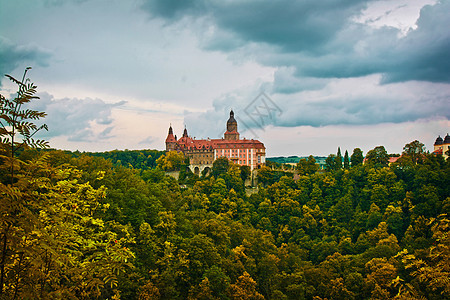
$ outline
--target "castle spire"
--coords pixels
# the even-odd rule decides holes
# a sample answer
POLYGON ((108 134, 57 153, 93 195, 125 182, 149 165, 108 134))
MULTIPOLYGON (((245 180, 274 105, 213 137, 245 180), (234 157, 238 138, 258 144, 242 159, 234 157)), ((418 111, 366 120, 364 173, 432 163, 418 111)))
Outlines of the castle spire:
POLYGON ((173 130, 171 124, 170 124, 169 128, 168 135, 165 141, 166 145, 166 150, 169 151, 173 150, 175 149, 176 139, 173 134, 173 130))
POLYGON ((237 122, 234 117, 234 113, 232 109, 231 108, 230 115, 230 116, 227 122, 226 128, 227 130, 225 134, 225 139, 228 140, 239 140, 239 134, 237 130, 237 122))

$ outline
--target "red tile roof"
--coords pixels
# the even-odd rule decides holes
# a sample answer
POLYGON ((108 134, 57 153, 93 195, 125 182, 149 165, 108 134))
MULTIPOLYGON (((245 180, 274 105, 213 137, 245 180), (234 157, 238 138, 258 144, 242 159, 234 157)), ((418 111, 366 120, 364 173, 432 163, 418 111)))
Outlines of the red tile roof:
POLYGON ((204 140, 206 139, 196 140, 189 137, 182 137, 177 141, 177 145, 182 149, 216 149, 240 148, 243 149, 253 148, 258 149, 265 149, 264 144, 258 140, 250 139, 231 140, 219 139, 214 139, 204 140))

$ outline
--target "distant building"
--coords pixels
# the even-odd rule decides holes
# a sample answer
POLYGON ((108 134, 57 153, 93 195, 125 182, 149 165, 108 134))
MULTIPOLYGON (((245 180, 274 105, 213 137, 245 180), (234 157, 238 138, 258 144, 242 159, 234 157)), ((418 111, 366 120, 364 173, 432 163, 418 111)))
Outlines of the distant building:
POLYGON ((447 134, 443 140, 439 135, 434 144, 434 149, 433 154, 439 155, 438 154, 444 155, 443 156, 446 160, 448 157, 447 151, 449 151, 450 149, 450 137, 448 133, 447 134))
POLYGON ((166 143, 166 151, 178 151, 183 152, 186 156, 190 158, 190 167, 193 172, 197 174, 208 168, 212 168, 213 161, 220 157, 225 157, 236 164, 249 166, 251 170, 256 169, 265 163, 265 148, 263 143, 257 140, 251 139, 240 139, 237 126, 237 122, 234 117, 234 113, 231 109, 229 118, 226 125, 226 131, 223 138, 219 139, 203 139, 197 140, 189 136, 186 127, 184 130, 183 135, 179 140, 173 133, 172 127, 170 125, 166 143))

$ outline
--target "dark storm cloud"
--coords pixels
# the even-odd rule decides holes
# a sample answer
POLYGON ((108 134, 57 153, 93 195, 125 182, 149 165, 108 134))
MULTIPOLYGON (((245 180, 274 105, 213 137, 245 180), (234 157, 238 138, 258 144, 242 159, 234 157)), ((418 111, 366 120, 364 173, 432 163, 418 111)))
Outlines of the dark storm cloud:
POLYGON ((450 13, 450 1, 443 1, 433 6, 425 6, 421 11, 420 17, 417 23, 417 29, 411 32, 404 38, 400 42, 395 52, 395 58, 389 70, 385 75, 384 82, 398 82, 410 80, 421 80, 435 82, 450 82, 450 13))
MULTIPOLYGON (((205 49, 216 50, 230 53, 234 52, 247 57, 252 57, 261 63, 270 66, 295 68, 294 77, 342 78, 358 77, 378 73, 383 75, 383 83, 417 80, 436 82, 450 82, 450 35, 449 0, 441 1, 433 6, 426 6, 422 9, 416 30, 410 30, 406 36, 401 36, 399 29, 391 27, 376 28, 354 21, 370 1, 331 0, 323 1, 214 1, 210 2, 196 1, 181 1, 147 0, 143 8, 155 17, 163 18, 168 22, 176 22, 184 17, 203 18, 210 28, 205 28, 201 44, 205 49)), ((293 89, 281 86, 277 90, 292 93, 293 89)))
POLYGON ((26 63, 32 65, 47 66, 52 55, 49 51, 44 50, 34 45, 18 45, 11 42, 7 39, 1 36, 0 37, 0 73, 1 75, 0 82, 4 79, 3 75, 11 72, 21 64, 26 63))
POLYGON ((397 93, 390 97, 375 95, 351 95, 345 98, 337 96, 333 96, 324 100, 313 100, 303 99, 303 101, 293 101, 285 100, 283 106, 284 110, 282 116, 274 120, 274 125, 288 127, 307 125, 316 127, 332 125, 370 125, 382 123, 400 123, 418 120, 419 119, 443 118, 450 119, 450 113, 448 110, 448 100, 445 95, 437 98, 432 98, 420 97, 413 99, 408 96, 401 97, 397 93))
POLYGON ((40 99, 33 102, 31 108, 37 110, 46 112, 47 116, 41 121, 49 126, 49 130, 44 137, 49 138, 60 136, 68 136, 68 140, 73 141, 88 141, 106 139, 111 137, 110 133, 114 127, 110 126, 104 129, 99 133, 95 133, 92 127, 92 122, 101 125, 109 125, 113 122, 111 115, 111 108, 122 105, 126 102, 120 102, 113 104, 106 104, 103 100, 86 98, 84 99, 71 98, 57 99, 47 93, 39 93, 40 99))
MULTIPOLYGON (((325 45, 347 24, 350 17, 357 15, 365 6, 368 0, 345 0, 299 1, 284 0, 280 1, 262 1, 258 0, 242 1, 182 1, 148 0, 144 2, 143 8, 155 17, 160 17, 175 22, 185 17, 208 17, 219 30, 228 31, 228 41, 232 39, 274 45, 283 52, 315 52, 325 45)), ((206 47, 217 50, 223 50, 214 35, 211 40, 213 45, 205 45, 206 47)), ((230 45, 223 45, 227 50, 230 45)))
POLYGON ((153 15, 158 16, 169 19, 177 19, 181 18, 186 15, 196 15, 200 14, 204 12, 206 8, 206 1, 200 0, 165 0, 161 1, 144 1, 142 7, 147 10, 153 15))

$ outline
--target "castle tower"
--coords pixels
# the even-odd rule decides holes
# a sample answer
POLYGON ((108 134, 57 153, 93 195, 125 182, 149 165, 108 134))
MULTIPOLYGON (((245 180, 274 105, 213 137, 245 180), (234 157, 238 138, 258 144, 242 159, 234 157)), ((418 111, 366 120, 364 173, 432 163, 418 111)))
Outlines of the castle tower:
POLYGON ((444 159, 446 159, 449 157, 446 152, 450 150, 450 136, 447 132, 447 134, 443 140, 439 135, 434 144, 434 154, 439 154, 443 155, 444 159))
POLYGON ((168 135, 165 141, 166 147, 166 151, 171 151, 175 150, 176 144, 176 139, 173 134, 173 131, 171 126, 170 124, 168 135))
POLYGON ((230 112, 230 117, 227 122, 227 130, 224 135, 225 140, 239 140, 239 134, 237 130, 237 122, 234 117, 234 113, 232 109, 230 112))
POLYGON ((442 149, 443 144, 443 140, 439 135, 434 144, 434 151, 441 149, 442 149))
POLYGON ((447 132, 447 134, 444 139, 443 143, 442 147, 443 145, 443 155, 446 160, 449 156, 448 157, 447 153, 450 149, 450 136, 447 132))

